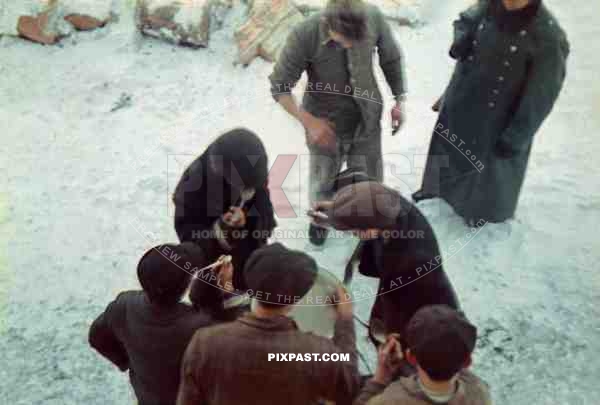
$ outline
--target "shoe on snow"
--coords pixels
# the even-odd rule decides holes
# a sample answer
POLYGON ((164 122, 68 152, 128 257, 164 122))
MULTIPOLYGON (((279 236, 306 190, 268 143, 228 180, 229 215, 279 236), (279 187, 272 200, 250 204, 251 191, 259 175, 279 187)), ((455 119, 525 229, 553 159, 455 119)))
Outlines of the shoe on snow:
POLYGON ((328 234, 328 229, 318 225, 311 223, 309 229, 309 240, 313 245, 320 246, 324 244, 327 238, 328 234))
POLYGON ((412 194, 412 198, 415 203, 423 200, 435 198, 436 197, 435 195, 430 193, 426 193, 421 190, 418 191, 412 194))

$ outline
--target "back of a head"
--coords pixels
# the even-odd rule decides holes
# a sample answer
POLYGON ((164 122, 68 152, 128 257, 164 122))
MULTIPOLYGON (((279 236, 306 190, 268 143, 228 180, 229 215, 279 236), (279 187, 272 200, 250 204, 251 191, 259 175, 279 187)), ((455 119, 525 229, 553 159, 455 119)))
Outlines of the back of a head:
POLYGON ((156 246, 147 251, 142 257, 138 264, 137 271, 138 279, 150 302, 159 306, 164 307, 175 305, 181 300, 191 281, 191 274, 183 269, 186 262, 193 263, 198 260, 194 249, 190 249, 187 243, 177 245, 173 244, 165 244, 156 246))
POLYGON ((303 252, 289 249, 279 243, 274 243, 255 250, 245 264, 243 275, 247 285, 261 305, 268 307, 279 307, 293 304, 307 293, 313 285, 318 273, 318 268, 314 259, 303 252))
POLYGON ((266 150, 263 143, 257 135, 251 131, 243 128, 236 128, 225 133, 218 137, 209 147, 208 151, 210 162, 210 168, 216 175, 220 175, 230 184, 237 189, 242 189, 247 187, 256 188, 261 188, 266 181, 268 176, 268 160, 266 150))
POLYGON ((324 19, 329 29, 337 33, 342 35, 349 40, 360 41, 364 39, 367 33, 367 20, 366 5, 363 0, 329 0, 324 11, 324 19))
POLYGON ((406 329, 406 339, 408 348, 415 357, 419 366, 433 381, 448 381, 469 363, 471 353, 475 347, 477 336, 477 328, 470 323, 462 313, 444 305, 435 305, 420 308, 411 319, 406 329))
POLYGON ((336 193, 332 210, 332 222, 337 229, 367 229, 371 228, 384 229, 391 229, 395 227, 399 216, 406 208, 402 198, 398 192, 387 187, 378 182, 372 181, 361 181, 354 184, 350 184, 343 187, 336 193))

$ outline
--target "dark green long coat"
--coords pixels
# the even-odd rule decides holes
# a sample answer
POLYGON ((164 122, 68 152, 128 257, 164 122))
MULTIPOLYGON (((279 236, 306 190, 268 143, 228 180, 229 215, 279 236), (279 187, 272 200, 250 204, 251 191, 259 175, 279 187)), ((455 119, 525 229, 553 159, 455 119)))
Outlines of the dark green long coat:
POLYGON ((550 112, 561 90, 565 75, 569 45, 564 32, 551 14, 541 2, 535 1, 519 16, 515 12, 499 14, 500 0, 483 0, 460 15, 460 19, 454 22, 455 36, 450 53, 457 61, 454 73, 444 95, 431 143, 422 189, 423 193, 444 198, 464 219, 483 219, 494 222, 500 222, 513 217, 524 178, 534 135, 550 112))

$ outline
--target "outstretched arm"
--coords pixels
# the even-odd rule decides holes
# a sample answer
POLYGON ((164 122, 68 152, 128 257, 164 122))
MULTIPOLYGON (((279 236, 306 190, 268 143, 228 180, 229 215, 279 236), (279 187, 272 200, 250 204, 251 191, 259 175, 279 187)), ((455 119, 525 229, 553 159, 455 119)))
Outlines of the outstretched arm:
POLYGON ((381 12, 377 9, 377 21, 379 28, 379 33, 377 41, 377 46, 379 57, 379 63, 382 69, 387 82, 397 102, 401 102, 406 91, 402 52, 394 37, 389 24, 381 12))

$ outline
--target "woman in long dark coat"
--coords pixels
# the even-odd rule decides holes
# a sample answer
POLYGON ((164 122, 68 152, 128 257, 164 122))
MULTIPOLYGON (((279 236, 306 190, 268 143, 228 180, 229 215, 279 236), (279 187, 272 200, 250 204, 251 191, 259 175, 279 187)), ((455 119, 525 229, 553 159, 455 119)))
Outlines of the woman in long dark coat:
MULTIPOLYGON (((241 275, 244 263, 253 251, 266 243, 276 223, 267 185, 268 169, 268 158, 263 144, 257 135, 245 129, 234 129, 220 136, 185 171, 176 188, 173 198, 175 205, 175 228, 180 240, 194 242, 202 247, 209 262, 215 261, 222 255, 231 255, 234 269, 233 284, 236 289, 245 291, 246 287, 241 275), (241 216, 245 218, 238 224, 231 221, 232 212, 231 207, 239 206, 244 189, 254 189, 254 194, 250 200, 246 202, 241 216)), ((202 283, 194 283, 190 294, 192 301, 202 288, 202 283)))
POLYGON ((530 0, 526 6, 516 10, 506 9, 507 0, 480 0, 477 4, 466 10, 454 24, 455 34, 450 54, 457 62, 453 76, 442 98, 439 116, 431 142, 422 188, 412 196, 417 201, 428 198, 442 197, 469 223, 475 223, 482 219, 493 222, 501 222, 513 217, 524 178, 534 135, 550 112, 560 92, 565 76, 569 45, 565 34, 541 0, 530 0))

